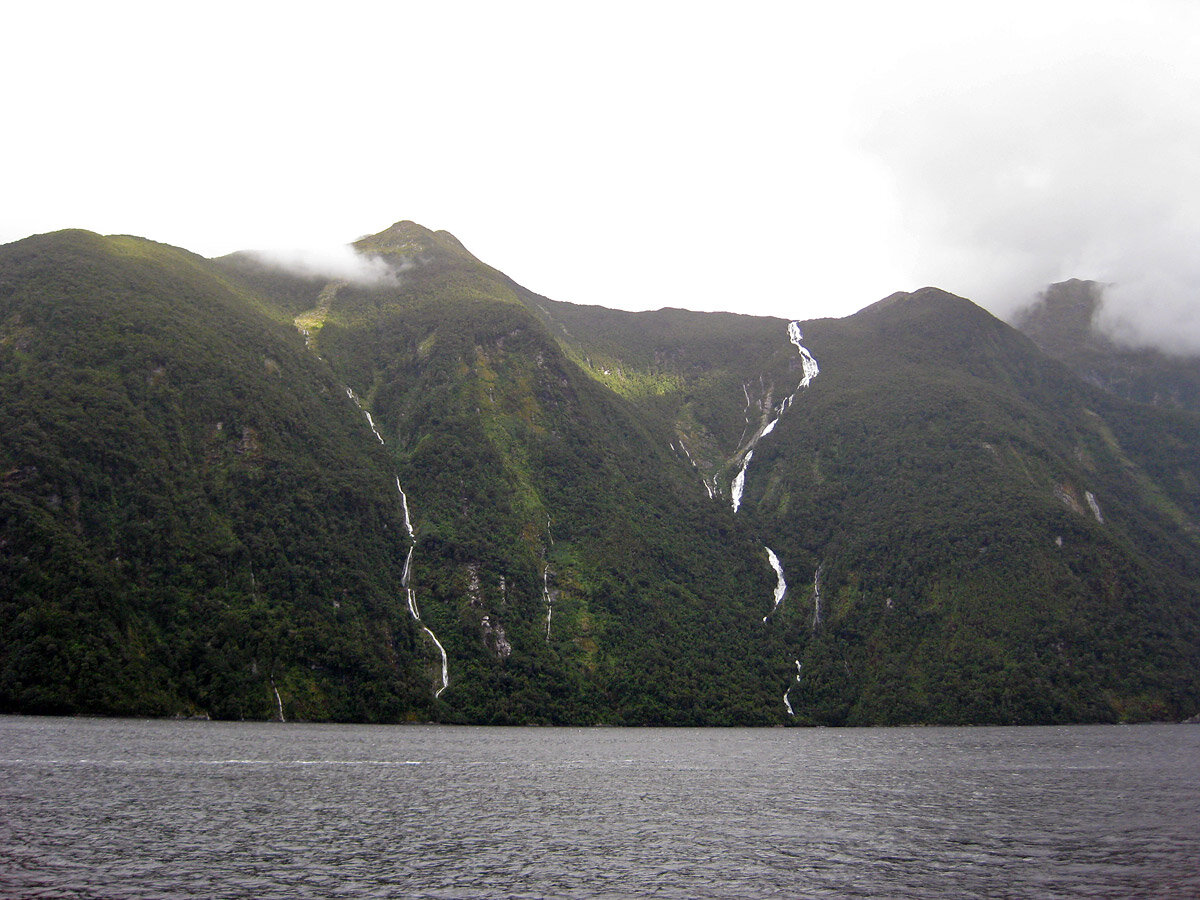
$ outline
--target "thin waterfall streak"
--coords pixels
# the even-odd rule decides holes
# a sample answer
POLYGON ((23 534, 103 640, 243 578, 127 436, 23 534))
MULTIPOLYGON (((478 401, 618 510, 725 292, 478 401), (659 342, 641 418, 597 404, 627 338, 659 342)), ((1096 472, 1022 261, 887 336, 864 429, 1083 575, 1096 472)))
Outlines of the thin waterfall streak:
POLYGON ((549 568, 548 564, 544 566, 543 577, 543 597, 547 608, 546 627, 546 641, 549 642, 551 638, 551 623, 553 608, 553 604, 552 597, 548 588, 548 580, 549 568))
MULTIPOLYGON (((412 562, 416 544, 415 536, 406 495, 398 475, 395 475, 395 484, 401 500, 405 530, 410 543, 401 575, 401 586, 405 592, 407 604, 412 618, 437 647, 441 658, 441 686, 434 694, 436 700, 448 686, 448 657, 443 645, 434 633, 421 620, 415 593, 411 586, 412 562)), ((363 412, 372 431, 381 445, 385 442, 370 412, 364 409, 360 400, 353 390, 348 385, 345 389, 348 398, 363 412)), ((280 702, 280 715, 282 720, 282 706, 280 702)), ((276 695, 278 701, 278 691, 276 695)))
POLYGON ((421 625, 424 631, 434 643, 439 651, 442 663, 441 672, 442 685, 435 693, 435 699, 439 698, 441 693, 448 687, 448 658, 445 649, 434 633, 427 626, 421 625))
POLYGON ((271 681, 271 685, 277 702, 279 721, 282 722, 286 722, 284 714, 283 706, 279 692, 272 678, 271 681))
POLYGON ((375 435, 381 445, 385 443, 384 439, 378 430, 371 414, 369 411, 363 410, 365 416, 372 431, 375 435))
POLYGON ((401 582, 402 587, 408 589, 410 584, 411 564, 412 558, 415 547, 415 543, 411 543, 409 549, 403 568, 401 582))
POLYGON ((396 486, 402 502, 402 506, 406 531, 410 540, 414 538, 414 533, 409 513, 406 495, 401 486, 400 478, 397 475, 395 479, 396 486))
MULTIPOLYGON (((691 466, 699 473, 699 467, 681 438, 679 442, 679 448, 682 450, 691 466)), ((702 474, 701 479, 710 500, 714 499, 715 495, 714 491, 702 474)))
POLYGON ((348 397, 355 405, 359 410, 363 412, 372 431, 381 444, 385 443, 384 439, 378 429, 370 412, 363 408, 362 404, 358 396, 348 385, 345 390, 348 397))
POLYGON ((780 606, 783 600, 787 590, 787 586, 781 564, 777 556, 770 547, 764 547, 768 557, 768 562, 776 574, 777 578, 777 583, 774 592, 774 602, 771 611, 763 619, 764 623, 768 621, 770 615, 774 614, 780 606))

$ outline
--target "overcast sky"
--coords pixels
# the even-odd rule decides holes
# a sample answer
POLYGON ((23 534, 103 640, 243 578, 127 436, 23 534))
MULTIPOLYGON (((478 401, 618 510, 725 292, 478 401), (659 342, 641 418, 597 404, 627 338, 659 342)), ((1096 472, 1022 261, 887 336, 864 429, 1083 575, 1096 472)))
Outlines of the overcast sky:
POLYGON ((478 257, 554 299, 635 309, 677 306, 804 318, 848 314, 894 291, 934 284, 1004 313, 1052 281, 1083 276, 1117 284, 1107 315, 1129 336, 1157 337, 1177 347, 1200 345, 1200 4, 1171 0, 971 3, 621 3, 343 3, 314 5, 289 3, 23 3, 5 12, 0 243, 64 227, 139 234, 215 257, 238 249, 331 248, 406 218, 456 234, 478 257))

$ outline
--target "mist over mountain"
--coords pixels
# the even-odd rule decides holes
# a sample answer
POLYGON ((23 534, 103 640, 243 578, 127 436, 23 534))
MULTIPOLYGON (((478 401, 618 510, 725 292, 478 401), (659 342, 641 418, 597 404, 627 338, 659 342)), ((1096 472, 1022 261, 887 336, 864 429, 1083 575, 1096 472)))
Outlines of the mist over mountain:
POLYGON ((1069 366, 1080 377, 1122 397, 1158 406, 1179 407, 1200 412, 1200 351, 1170 353, 1131 342, 1129 329, 1113 330, 1114 315, 1108 311, 1113 287, 1089 281, 1073 280, 1049 286, 1034 303, 1018 312, 1014 319, 1016 326, 1034 340, 1045 352, 1069 366))
MULTIPOLYGON (((1170 353, 1200 353, 1200 269, 1193 249, 1200 238, 1200 220, 1187 202, 1200 175, 1200 126, 1177 112, 1196 91, 1196 78, 1186 71, 1195 55, 1186 28, 1174 36, 1163 19, 1145 31, 1123 16, 1121 29, 1094 45, 1079 40, 1079 17, 1070 14, 1050 27, 1053 13, 1046 20, 992 44, 980 34, 934 53, 906 55, 903 73, 877 74, 865 96, 872 115, 863 139, 885 166, 912 243, 904 249, 914 283, 935 283, 969 297, 1007 320, 1050 284, 1077 277, 1108 285, 1099 324, 1116 342, 1133 349, 1151 348, 1170 353), (1025 55, 1013 52, 1016 43, 1026 41, 1025 55)), ((1005 14, 986 31, 1011 27, 1016 20, 1005 14)))
POLYGON ((360 241, 342 262, 238 255, 212 260, 147 240, 70 231, 32 237, 0 249, 0 710, 333 720, 675 725, 1133 721, 1194 716, 1200 703, 1200 415, 1185 384, 1122 354, 1094 330, 1098 294, 1084 283, 1054 286, 1016 331, 966 299, 932 288, 888 297, 848 318, 805 321, 670 309, 637 314, 564 303, 532 293, 474 256, 451 234, 404 221, 360 241))

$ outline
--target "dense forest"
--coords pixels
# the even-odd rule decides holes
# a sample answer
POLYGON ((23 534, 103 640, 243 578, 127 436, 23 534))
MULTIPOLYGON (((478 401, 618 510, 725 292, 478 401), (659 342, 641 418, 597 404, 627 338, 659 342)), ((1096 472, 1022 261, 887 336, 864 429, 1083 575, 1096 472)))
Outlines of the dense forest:
POLYGON ((932 289, 890 297, 846 319, 805 322, 671 309, 639 314, 567 304, 536 295, 472 256, 453 236, 404 221, 355 245, 367 265, 355 279, 295 273, 246 253, 213 260, 146 240, 68 230, 0 247, 0 711, 125 714, 395 722, 728 725, 1134 721, 1194 716, 1200 702, 1200 417, 1187 403, 1156 404, 1143 369, 1136 392, 1115 391, 966 300, 932 289))

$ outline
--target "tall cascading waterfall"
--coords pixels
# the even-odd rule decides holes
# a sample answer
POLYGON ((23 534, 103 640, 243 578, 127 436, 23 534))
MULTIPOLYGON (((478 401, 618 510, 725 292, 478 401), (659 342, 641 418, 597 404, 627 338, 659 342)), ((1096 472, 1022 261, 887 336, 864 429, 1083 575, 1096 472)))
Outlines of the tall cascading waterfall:
MULTIPOLYGON (((402 506, 405 528, 409 543, 401 578, 401 585, 405 591, 408 608, 413 619, 438 650, 441 660, 441 686, 433 693, 436 700, 448 686, 448 657, 444 647, 432 630, 421 620, 415 593, 410 585, 412 561, 416 543, 407 497, 397 474, 395 482, 402 506)), ((386 443, 371 413, 365 409, 357 394, 349 386, 344 386, 345 394, 364 415, 370 429, 381 445, 386 443)), ((328 285, 322 293, 317 311, 321 314, 318 329, 327 315, 340 283, 328 285)), ((302 323, 302 317, 297 317, 295 325, 305 338, 307 346, 316 353, 315 341, 310 329, 302 323)), ((280 715, 282 720, 282 704, 280 700, 280 715)))
POLYGON ((406 495, 397 476, 396 484, 401 500, 406 530, 409 541, 409 548, 402 574, 402 586, 405 591, 411 616, 438 649, 441 657, 441 686, 434 694, 436 700, 448 686, 448 658, 444 647, 432 630, 421 621, 414 590, 410 586, 412 558, 416 543, 409 513, 409 507, 406 495))
MULTIPOLYGON (((774 604, 769 614, 763 617, 763 624, 767 623, 771 615, 778 610, 787 592, 787 586, 782 565, 774 551, 769 547, 764 547, 767 554, 769 563, 777 575, 777 582, 774 593, 774 604)), ((789 716, 795 716, 790 700, 790 693, 795 684, 788 687, 783 696, 783 703, 789 716)), ((800 679, 801 663, 796 659, 797 674, 794 682, 799 683, 800 679)))
MULTIPOLYGON (((737 513, 740 507, 745 487, 746 474, 753 455, 754 449, 760 440, 773 432, 781 417, 793 403, 797 392, 809 386, 820 370, 817 362, 810 352, 802 343, 803 335, 798 321, 793 321, 788 324, 787 331, 789 341, 796 347, 801 359, 803 376, 796 389, 780 403, 773 416, 744 446, 741 464, 738 471, 731 484, 731 500, 733 512, 737 513)), ((747 405, 747 423, 749 414, 750 398, 747 385, 743 384, 747 405)), ((766 405, 770 405, 769 390, 766 397, 766 405)))
MULTIPOLYGON (((743 498, 748 468, 753 458, 755 448, 761 439, 773 433, 782 416, 792 405, 798 392, 810 386, 820 371, 818 363, 802 342, 803 336, 799 321, 791 321, 787 327, 788 340, 795 346, 800 357, 803 376, 796 389, 773 410, 774 414, 744 446, 741 464, 731 484, 731 500, 733 512, 738 513, 743 498)), ((772 609, 763 619, 764 625, 778 609, 786 595, 787 587, 782 565, 771 547, 765 547, 769 563, 776 574, 777 580, 772 609)), ((820 580, 823 569, 823 564, 817 570, 814 580, 814 629, 820 624, 820 580)), ((783 703, 789 716, 795 716, 790 700, 790 692, 800 680, 801 662, 796 660, 797 675, 783 696, 783 703)), ((751 401, 748 385, 742 384, 746 402, 746 420, 748 426, 751 401)), ((770 392, 766 391, 765 406, 770 407, 770 392)))
MULTIPOLYGON (((402 572, 402 586, 406 593, 407 604, 413 619, 436 647, 441 657, 441 687, 434 692, 435 700, 448 686, 448 657, 443 645, 432 630, 421 619, 414 590, 410 587, 412 561, 416 543, 406 494, 397 475, 395 481, 402 507, 405 529, 410 544, 402 572)), ((363 408, 361 403, 353 390, 347 387, 346 391, 347 395, 363 413, 372 431, 381 444, 385 444, 385 440, 379 431, 370 412, 363 408)))

